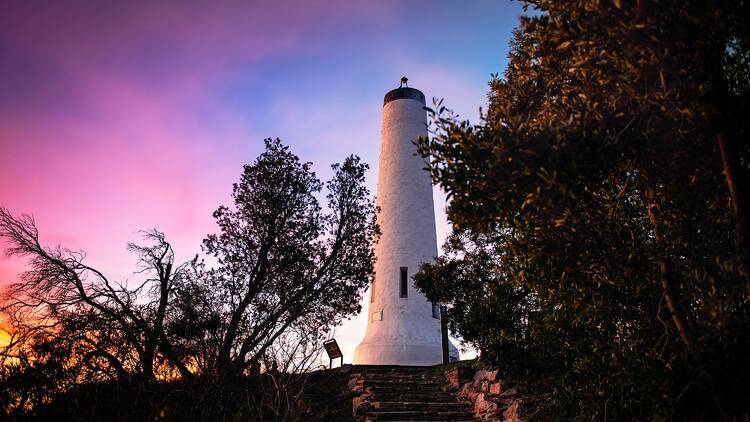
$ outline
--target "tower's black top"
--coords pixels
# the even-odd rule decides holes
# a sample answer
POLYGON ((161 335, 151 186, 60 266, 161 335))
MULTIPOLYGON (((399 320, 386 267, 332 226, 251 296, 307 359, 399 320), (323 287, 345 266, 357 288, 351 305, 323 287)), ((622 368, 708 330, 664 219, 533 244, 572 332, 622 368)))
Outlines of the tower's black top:
POLYGON ((384 105, 391 101, 401 99, 413 99, 419 101, 423 104, 425 104, 425 98, 424 94, 420 91, 416 89, 408 87, 401 87, 392 90, 387 93, 384 98, 384 105))

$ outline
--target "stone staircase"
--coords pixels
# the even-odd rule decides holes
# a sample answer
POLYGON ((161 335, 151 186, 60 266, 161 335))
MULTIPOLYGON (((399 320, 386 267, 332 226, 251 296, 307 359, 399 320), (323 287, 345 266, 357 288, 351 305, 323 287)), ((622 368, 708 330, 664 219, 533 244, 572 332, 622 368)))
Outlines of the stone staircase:
POLYGON ((473 421, 472 407, 470 402, 458 401, 453 393, 445 390, 445 378, 440 374, 434 374, 431 367, 387 366, 358 366, 357 368, 363 379, 363 387, 370 395, 371 408, 365 415, 365 421, 473 421))

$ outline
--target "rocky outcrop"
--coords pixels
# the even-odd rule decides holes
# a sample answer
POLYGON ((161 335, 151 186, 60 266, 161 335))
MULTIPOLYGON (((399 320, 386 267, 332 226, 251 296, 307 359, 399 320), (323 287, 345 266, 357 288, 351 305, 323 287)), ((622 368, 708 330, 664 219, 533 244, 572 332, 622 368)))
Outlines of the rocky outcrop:
POLYGON ((487 421, 520 422, 524 420, 520 417, 521 402, 516 388, 508 387, 497 377, 497 370, 475 370, 465 367, 447 369, 445 376, 447 384, 456 390, 458 399, 467 401, 472 404, 473 414, 476 420, 487 421))

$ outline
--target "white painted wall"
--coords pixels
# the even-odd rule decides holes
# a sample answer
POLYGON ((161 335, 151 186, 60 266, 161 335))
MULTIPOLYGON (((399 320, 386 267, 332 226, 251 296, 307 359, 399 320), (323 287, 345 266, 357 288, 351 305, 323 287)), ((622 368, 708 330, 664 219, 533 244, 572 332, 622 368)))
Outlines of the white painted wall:
MULTIPOLYGON (((436 230, 431 181, 423 159, 416 155, 416 147, 413 142, 420 136, 427 136, 426 115, 423 102, 413 99, 405 98, 390 101, 383 106, 379 167, 377 187, 378 222, 382 233, 376 248, 375 280, 371 288, 372 299, 369 304, 367 331, 364 338, 355 351, 353 362, 359 364, 432 365, 442 363, 441 338, 439 320, 432 317, 432 304, 414 288, 412 277, 421 263, 432 261, 437 254, 436 230), (408 298, 400 297, 400 267, 408 267, 408 298), (373 320, 373 314, 382 312, 382 320, 373 320)), ((459 356, 457 349, 451 344, 451 355, 459 356)))

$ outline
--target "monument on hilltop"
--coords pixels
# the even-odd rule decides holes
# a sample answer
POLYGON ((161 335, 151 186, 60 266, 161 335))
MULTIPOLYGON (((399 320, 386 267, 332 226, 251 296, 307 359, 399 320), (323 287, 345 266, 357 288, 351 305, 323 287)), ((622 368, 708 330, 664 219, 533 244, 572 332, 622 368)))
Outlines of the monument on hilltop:
MULTIPOLYGON (((376 202, 379 208, 377 219, 382 234, 375 246, 375 277, 371 287, 367 329, 364 338, 354 352, 354 364, 399 365, 433 365, 442 363, 442 356, 439 306, 428 301, 413 285, 413 276, 420 264, 432 261, 437 254, 437 244, 431 180, 422 157, 417 154, 416 139, 427 136, 425 97, 421 91, 406 86, 407 78, 402 78, 400 87, 390 91, 385 95, 382 116, 381 138, 376 202)), ((451 360, 458 360, 458 349, 449 344, 451 360)))

